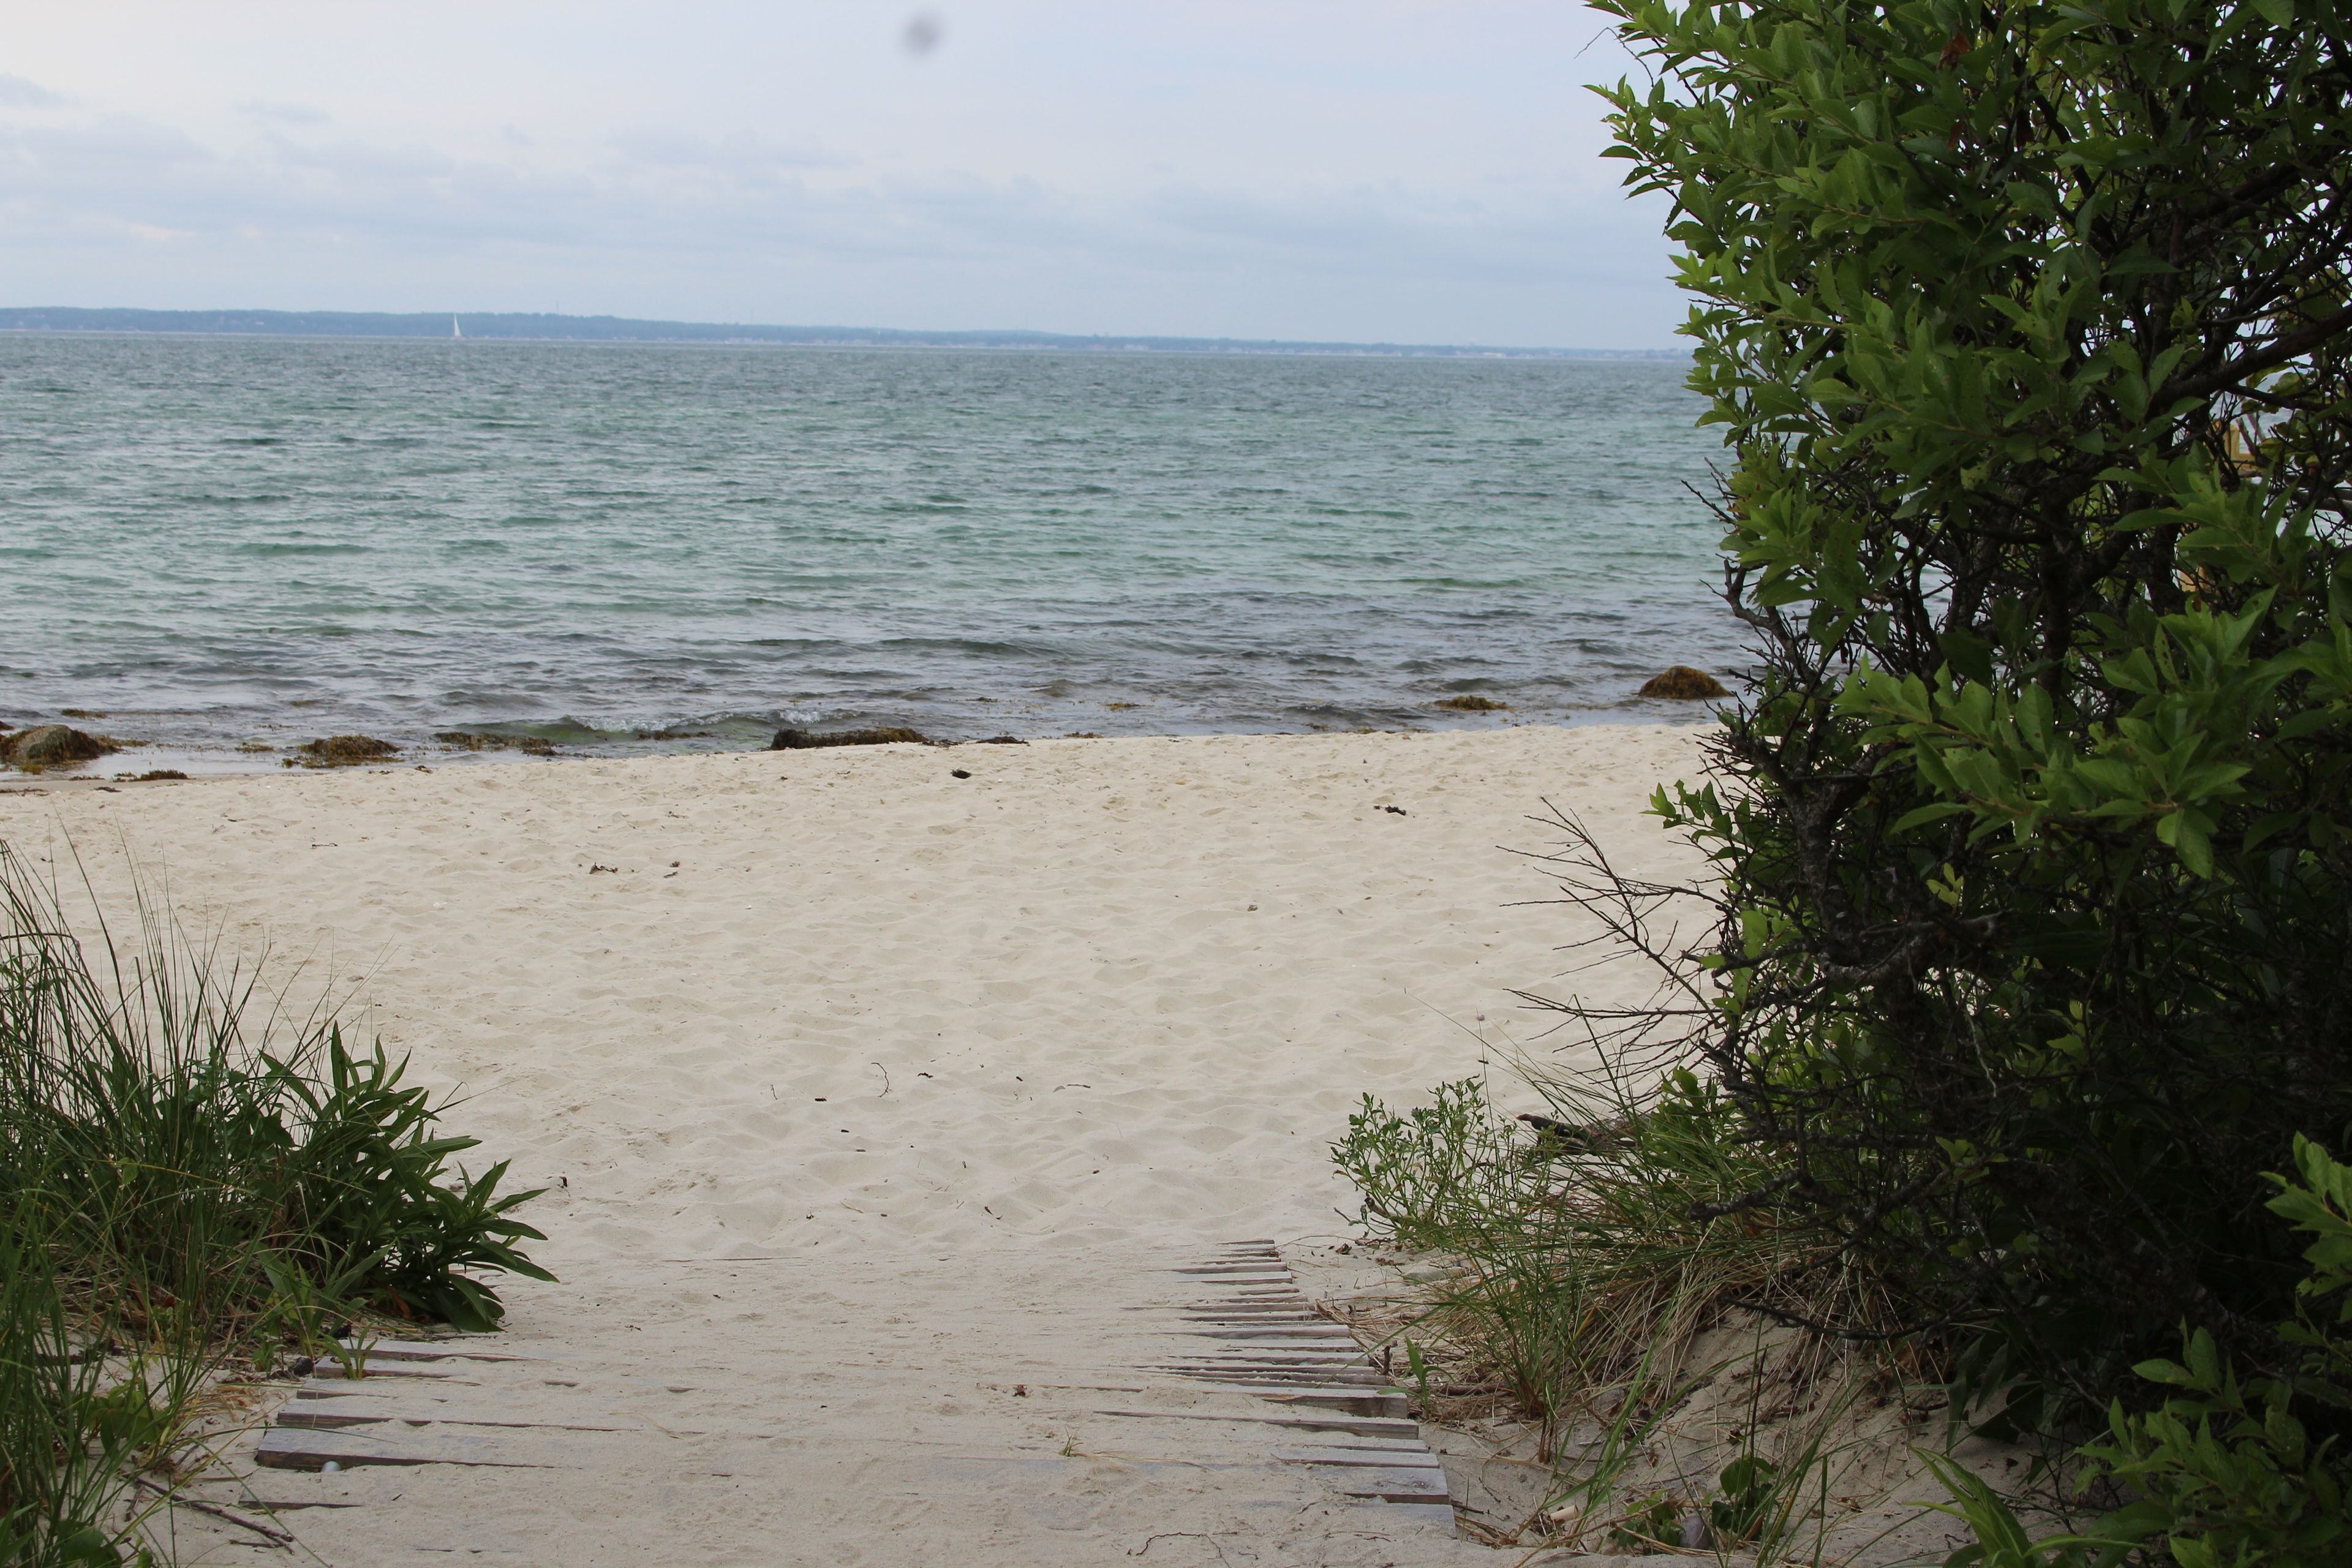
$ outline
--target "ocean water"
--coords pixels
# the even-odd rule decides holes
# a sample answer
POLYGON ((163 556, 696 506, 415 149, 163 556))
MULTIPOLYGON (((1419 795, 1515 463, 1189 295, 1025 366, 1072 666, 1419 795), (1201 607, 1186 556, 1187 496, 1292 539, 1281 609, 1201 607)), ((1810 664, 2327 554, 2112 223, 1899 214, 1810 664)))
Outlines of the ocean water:
POLYGON ((1740 645, 1717 596, 1717 527, 1692 494, 1720 453, 1675 363, 0 334, 0 723, 101 712, 100 728, 213 766, 274 766, 260 746, 355 731, 409 745, 447 728, 538 735, 600 752, 760 745, 778 725, 906 724, 942 737, 1419 727, 1696 717, 1632 694, 1669 662, 1726 668, 1740 645), (1457 714, 1433 705, 1460 693, 1507 703, 1503 713, 1457 714))

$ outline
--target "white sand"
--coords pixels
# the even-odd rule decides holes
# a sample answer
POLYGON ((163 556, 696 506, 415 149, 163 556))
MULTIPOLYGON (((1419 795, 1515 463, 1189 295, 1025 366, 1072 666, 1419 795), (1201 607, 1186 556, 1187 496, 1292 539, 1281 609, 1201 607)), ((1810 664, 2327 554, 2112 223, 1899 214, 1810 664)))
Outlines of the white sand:
MULTIPOLYGON (((1155 1270, 1232 1237, 1332 1238, 1353 1208, 1326 1154, 1362 1092, 1408 1099, 1548 1026, 1510 992, 1570 988, 1561 945, 1586 932, 1523 857, 1554 837, 1527 817, 1547 799, 1583 816, 1627 868, 1688 875, 1693 858, 1641 811, 1657 783, 1697 770, 1692 730, 1522 727, 1479 732, 1122 740, 436 767, 0 794, 0 836, 38 856, 72 838, 102 889, 120 889, 127 847, 191 922, 310 965, 298 994, 329 975, 356 985, 362 1026, 467 1100, 450 1119, 532 1185, 568 1183, 531 1208, 562 1285, 509 1288, 515 1343, 593 1363, 606 1378, 694 1376, 701 1390, 664 1421, 730 1446, 726 1464, 635 1449, 639 1473, 428 1471, 344 1478, 373 1507, 289 1516, 328 1563, 408 1562, 436 1530, 475 1531, 495 1561, 1111 1563, 1167 1531, 1143 1562, 1211 1562, 1245 1538, 1270 1562, 1466 1561, 1482 1554, 1426 1536, 1355 1540, 1361 1508, 1266 1512, 1264 1453, 1216 1424, 1188 1451, 1085 1461, 1122 1440, 1084 1393, 1014 1405, 991 1385, 1131 1365, 1118 1312, 1154 1289, 1155 1270), (940 1459, 1052 1463, 1027 1480, 941 1479, 940 1459)), ((1576 977, 1586 994, 1631 1001, 1645 988, 1634 972, 1576 977)))

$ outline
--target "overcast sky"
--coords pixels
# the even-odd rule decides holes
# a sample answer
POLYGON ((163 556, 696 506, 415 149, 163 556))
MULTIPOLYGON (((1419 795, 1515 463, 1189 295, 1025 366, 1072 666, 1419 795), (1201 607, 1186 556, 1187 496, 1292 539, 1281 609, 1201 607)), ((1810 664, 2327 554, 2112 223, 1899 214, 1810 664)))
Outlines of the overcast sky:
POLYGON ((841 0, 667 0, 658 4, 212 0, 203 5, 16 5, 0 38, 0 304, 413 310, 544 310, 737 321, 1628 348, 1669 347, 1683 310, 1667 283, 1661 201, 1628 202, 1589 82, 1624 75, 1627 60, 1593 11, 1543 0, 945 0, 924 5, 841 0))

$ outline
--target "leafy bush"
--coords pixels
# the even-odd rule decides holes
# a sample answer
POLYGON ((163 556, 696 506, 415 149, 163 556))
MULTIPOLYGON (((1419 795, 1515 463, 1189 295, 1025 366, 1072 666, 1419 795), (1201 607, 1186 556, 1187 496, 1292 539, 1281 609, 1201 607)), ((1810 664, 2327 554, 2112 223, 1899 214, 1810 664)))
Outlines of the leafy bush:
POLYGON ((2294 1149, 2299 1181, 2273 1176, 2280 1190, 2268 1207, 2317 1240, 2304 1252, 2311 1271, 2299 1292, 2304 1309, 2282 1337, 2303 1347, 2302 1363, 2291 1376, 2241 1382, 2203 1329, 2186 1335, 2183 1363, 2154 1359, 2134 1369, 2143 1380, 2181 1391, 2152 1411, 2133 1415, 2119 1399, 2110 1409, 2108 1439, 2084 1446, 2084 1484, 2109 1480, 2138 1495, 2081 1534, 2032 1541, 2009 1507, 1982 1482, 1946 1459, 1933 1462, 1956 1500, 1945 1510, 1967 1520, 1979 1539, 1949 1560, 1948 1568, 2088 1568, 2160 1552, 2179 1568, 2326 1568, 2352 1556, 2352 1524, 2344 1507, 2352 1462, 2330 1437, 2314 1441, 2294 1407, 2352 1408, 2352 1169, 2300 1136, 2294 1149))
POLYGON ((1734 456, 1720 495, 1733 609, 1752 631, 1761 665, 1715 749, 1716 782, 1659 804, 1712 857, 1721 925, 1703 957, 1716 988, 1682 1022, 1751 1137, 1776 1152, 1748 1205, 1836 1235, 1842 1257, 1897 1290, 1915 1327, 1955 1346, 1961 1382, 2033 1426, 2096 1413, 2184 1320, 2273 1378, 2293 1354, 2277 1331, 2298 1278, 2292 1247, 2252 1195, 2301 1127, 2352 1131, 2352 208, 2340 191, 2352 144, 2352 14, 2284 0, 2044 0, 2041 3, 1600 0, 1656 76, 1609 94, 1633 184, 1671 194, 1699 387, 1734 456))

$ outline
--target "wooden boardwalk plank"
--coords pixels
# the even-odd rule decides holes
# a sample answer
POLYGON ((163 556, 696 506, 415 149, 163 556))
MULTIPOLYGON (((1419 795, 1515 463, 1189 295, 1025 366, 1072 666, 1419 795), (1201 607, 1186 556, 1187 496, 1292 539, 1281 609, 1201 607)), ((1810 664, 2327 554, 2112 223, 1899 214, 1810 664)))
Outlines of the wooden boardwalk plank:
POLYGON ((1409 1443, 1401 1442, 1390 1445, 1342 1446, 1338 1445, 1275 1448, 1272 1457, 1283 1464, 1420 1469, 1437 1468, 1434 1455, 1418 1440, 1409 1443))
POLYGON ((1336 1473, 1345 1478, 1339 1486, 1343 1495, 1395 1503, 1447 1503, 1449 1497, 1448 1486, 1441 1468, 1405 1470, 1340 1470, 1336 1473))
POLYGON ((331 1461, 344 1468, 375 1466, 413 1466, 437 1464, 525 1468, 562 1467, 573 1458, 545 1439, 494 1437, 443 1432, 382 1435, 367 1428, 317 1431, 279 1426, 268 1429, 255 1452, 257 1462, 264 1468, 316 1471, 331 1461))

